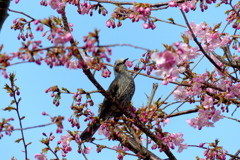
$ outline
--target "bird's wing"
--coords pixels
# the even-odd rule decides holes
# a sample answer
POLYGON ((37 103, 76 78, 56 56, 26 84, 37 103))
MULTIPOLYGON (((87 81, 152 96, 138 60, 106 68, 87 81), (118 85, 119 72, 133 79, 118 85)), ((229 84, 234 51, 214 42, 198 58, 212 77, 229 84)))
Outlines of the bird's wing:
POLYGON ((119 88, 119 82, 118 84, 119 81, 115 78, 111 84, 110 85, 107 92, 113 97, 111 98, 117 98, 117 92, 119 88))
MULTIPOLYGON (((110 101, 106 98, 104 98, 104 102, 103 100, 102 106, 99 107, 99 112, 98 110, 100 120, 102 118, 104 121, 110 118, 111 118, 112 114, 108 114, 112 112, 111 109, 112 111, 112 102, 110 101)), ((117 97, 117 92, 119 88, 118 79, 117 81, 116 77, 110 85, 107 91, 108 94, 109 92, 109 96, 110 94, 112 98, 117 98, 116 95, 117 97)))

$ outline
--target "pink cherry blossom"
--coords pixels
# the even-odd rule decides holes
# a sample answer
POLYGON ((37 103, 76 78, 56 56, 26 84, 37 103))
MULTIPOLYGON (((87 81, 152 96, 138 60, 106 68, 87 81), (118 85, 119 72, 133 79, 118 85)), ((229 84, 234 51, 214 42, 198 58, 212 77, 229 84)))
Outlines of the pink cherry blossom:
POLYGON ((151 59, 155 61, 158 67, 164 70, 169 70, 173 68, 177 63, 177 59, 175 55, 170 51, 166 50, 167 51, 156 53, 158 52, 154 52, 151 56, 151 59))
POLYGON ((221 111, 220 110, 216 110, 213 115, 212 117, 212 121, 215 122, 219 121, 219 120, 224 118, 224 116, 219 114, 221 114, 221 111))
POLYGON ((200 129, 201 131, 202 127, 214 127, 214 123, 223 118, 223 117, 221 114, 220 116, 221 112, 220 110, 215 110, 214 107, 212 111, 211 109, 209 110, 199 109, 198 112, 198 116, 196 118, 188 119, 187 118, 187 123, 191 126, 195 128, 198 127, 199 131, 200 129))
POLYGON ((168 123, 170 122, 170 118, 168 118, 163 121, 163 126, 164 126, 168 123))
POLYGON ((111 73, 111 71, 107 69, 103 69, 102 72, 102 74, 101 75, 105 78, 110 77, 111 73))
POLYGON ((146 23, 143 23, 142 25, 144 29, 149 29, 150 27, 150 25, 146 23))
POLYGON ((175 0, 171 0, 168 5, 170 6, 168 7, 177 7, 177 2, 175 0))
POLYGON ((124 151, 128 151, 130 150, 126 147, 120 145, 118 146, 113 145, 112 148, 116 150, 120 150, 126 152, 124 151))
POLYGON ((112 25, 112 22, 113 21, 109 20, 106 22, 106 25, 109 29, 112 25))
POLYGON ((54 8, 54 10, 58 8, 61 2, 59 1, 61 0, 51 0, 49 1, 49 5, 50 5, 53 10, 54 8))
POLYGON ((204 96, 204 101, 202 103, 203 107, 207 109, 213 106, 213 98, 207 95, 204 96))
POLYGON ((70 33, 68 33, 63 36, 59 34, 58 33, 58 37, 54 38, 53 41, 54 45, 56 46, 60 44, 63 45, 68 42, 72 39, 72 34, 70 33))
POLYGON ((174 96, 174 100, 179 100, 183 102, 185 99, 186 101, 186 99, 188 95, 187 90, 181 87, 178 87, 173 93, 174 96))
POLYGON ((181 137, 183 137, 183 134, 181 133, 174 133, 170 134, 170 136, 171 137, 174 144, 174 145, 178 146, 185 140, 181 137))
POLYGON ((60 144, 61 142, 62 146, 67 146, 71 143, 70 142, 71 139, 69 134, 67 134, 65 135, 60 137, 59 144, 60 144))
POLYGON ((47 160, 47 159, 46 155, 42 153, 37 153, 39 154, 35 154, 34 158, 37 160, 47 160))
POLYGON ((101 125, 98 131, 98 134, 101 135, 103 134, 104 136, 109 137, 110 135, 110 133, 107 127, 107 124, 105 123, 101 125))
POLYGON ((188 148, 188 144, 186 143, 184 144, 180 144, 178 150, 179 154, 180 153, 184 150, 182 149, 187 149, 188 148))
POLYGON ((93 148, 91 147, 85 147, 83 152, 86 154, 89 154, 91 149, 93 148))

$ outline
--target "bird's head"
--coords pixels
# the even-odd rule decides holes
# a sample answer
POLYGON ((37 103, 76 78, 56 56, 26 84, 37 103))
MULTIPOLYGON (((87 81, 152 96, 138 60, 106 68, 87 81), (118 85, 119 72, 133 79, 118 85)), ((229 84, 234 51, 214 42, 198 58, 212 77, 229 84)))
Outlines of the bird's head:
POLYGON ((114 68, 114 72, 117 73, 121 73, 127 71, 127 67, 125 63, 128 59, 128 58, 124 59, 119 59, 115 61, 114 68))

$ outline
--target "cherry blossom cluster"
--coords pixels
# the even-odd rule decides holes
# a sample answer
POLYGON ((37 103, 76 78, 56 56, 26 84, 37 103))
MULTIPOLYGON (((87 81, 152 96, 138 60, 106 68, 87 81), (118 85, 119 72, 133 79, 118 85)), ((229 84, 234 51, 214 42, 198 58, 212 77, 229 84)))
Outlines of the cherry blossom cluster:
MULTIPOLYGON (((37 25, 36 31, 37 31, 43 32, 42 35, 44 37, 49 32, 47 39, 53 43, 54 43, 55 46, 67 44, 65 43, 69 42, 72 38, 72 34, 68 32, 66 32, 62 29, 61 24, 61 19, 58 18, 54 16, 51 17, 47 19, 39 20, 34 20, 34 24, 37 25), (44 32, 44 25, 49 27, 50 29, 50 31, 46 31, 44 32)), ((71 23, 68 24, 70 31, 73 31, 73 24, 71 23)))
MULTIPOLYGON (((157 120, 159 119, 158 115, 160 114, 157 110, 157 106, 155 105, 150 105, 152 106, 148 106, 150 107, 148 108, 144 106, 140 108, 138 108, 137 112, 137 116, 140 121, 144 123, 144 124, 149 123, 155 120, 157 121, 155 125, 156 125, 158 126, 156 127, 160 129, 161 127, 159 123, 161 122, 157 120)), ((133 108, 132 110, 133 114, 136 110, 136 108, 133 108)))
POLYGON ((0 70, 2 70, 2 75, 6 78, 8 78, 8 74, 6 72, 6 67, 10 66, 10 62, 9 61, 13 59, 13 57, 8 55, 9 54, 2 53, 4 54, 0 54, 0 65, 1 63, 0 68, 1 66, 0 70))
POLYGON ((121 152, 125 152, 130 150, 129 149, 123 146, 119 145, 117 146, 113 145, 112 148, 116 150, 117 150, 118 154, 117 159, 122 160, 125 154, 121 152))
POLYGON ((72 115, 69 119, 68 117, 68 122, 69 122, 73 125, 71 126, 72 128, 76 126, 77 129, 80 129, 80 124, 78 119, 73 117, 72 115))
POLYGON ((83 37, 83 42, 84 40, 85 44, 82 48, 88 52, 90 52, 91 53, 93 57, 97 57, 101 59, 106 59, 107 62, 110 62, 110 58, 108 56, 112 55, 112 50, 108 47, 102 47, 100 46, 99 48, 99 38, 98 40, 99 36, 99 32, 100 31, 96 30, 93 32, 89 32, 89 35, 83 37))
MULTIPOLYGON (((209 27, 206 23, 195 24, 194 22, 191 22, 190 25, 191 28, 196 37, 200 38, 200 42, 202 43, 202 47, 204 48, 205 52, 212 52, 217 48, 221 47, 225 47, 226 45, 230 44, 231 40, 229 35, 222 36, 222 34, 216 30, 221 26, 219 25, 214 26, 214 28, 209 27)), ((192 35, 190 31, 190 30, 184 32, 184 35, 190 39, 192 39, 192 35)))
MULTIPOLYGON (((206 148, 205 146, 206 150, 204 152, 204 156, 207 158, 200 158, 199 160, 217 159, 222 160, 226 160, 226 157, 227 151, 222 148, 224 147, 218 146, 219 141, 217 140, 216 139, 214 143, 210 143, 207 145, 210 145, 206 148)), ((207 143, 200 143, 199 146, 200 147, 204 148, 204 145, 207 143)))
POLYGON ((154 23, 150 18, 151 12, 151 8, 149 4, 135 3, 132 7, 132 11, 129 15, 129 17, 132 21, 133 22, 138 22, 140 18, 141 19, 144 21, 143 25, 142 25, 144 29, 148 29, 151 28, 152 30, 156 28, 156 27, 154 23))
POLYGON ((110 137, 110 132, 107 126, 108 126, 107 123, 103 123, 98 130, 98 134, 100 135, 104 135, 106 137, 110 137))
POLYGON ((65 157, 66 157, 66 154, 71 151, 72 151, 72 149, 70 145, 71 138, 69 134, 68 134, 61 136, 59 142, 58 140, 58 145, 62 144, 61 151, 62 149, 62 156, 65 157))
POLYGON ((214 123, 224 118, 222 114, 221 116, 221 111, 219 110, 214 109, 216 108, 211 108, 210 110, 204 109, 199 109, 198 114, 199 115, 195 118, 189 119, 187 119, 187 123, 192 127, 194 128, 198 128, 200 131, 202 128, 203 127, 214 127, 214 123))
MULTIPOLYGON (((188 147, 187 143, 183 144, 184 139, 183 138, 182 139, 183 135, 182 133, 172 133, 165 136, 160 135, 162 134, 157 134, 158 137, 160 137, 158 138, 162 140, 162 143, 166 145, 172 149, 175 149, 175 146, 178 146, 178 151, 179 153, 183 151, 183 150, 188 148, 188 147)), ((161 149, 157 144, 153 144, 151 148, 151 149, 156 150, 154 149, 160 148, 160 151, 162 151, 162 147, 161 149)))
POLYGON ((47 156, 46 155, 42 153, 37 153, 39 154, 35 154, 34 157, 36 160, 47 160, 47 156))
POLYGON ((89 14, 89 11, 91 16, 93 14, 91 8, 92 10, 92 5, 90 3, 84 2, 85 3, 80 3, 82 4, 78 5, 78 13, 82 15, 87 14, 89 14))
POLYGON ((2 132, 5 132, 5 134, 11 136, 11 134, 14 128, 10 123, 10 121, 14 121, 14 118, 7 118, 9 119, 2 118, 2 122, 0 122, 0 140, 4 135, 3 136, 2 132))
POLYGON ((166 46, 166 50, 162 52, 156 52, 152 53, 151 58, 156 64, 157 69, 155 69, 155 71, 156 75, 161 76, 165 79, 163 82, 164 85, 168 84, 169 81, 175 81, 179 78, 179 74, 185 71, 188 66, 189 61, 199 56, 200 54, 197 47, 192 47, 185 43, 177 42, 170 46, 166 46))
POLYGON ((96 29, 95 32, 90 32, 88 36, 84 36, 83 40, 84 38, 85 45, 82 47, 84 51, 86 51, 93 55, 91 56, 93 57, 87 56, 84 53, 82 56, 84 59, 88 67, 91 69, 101 70, 102 71, 101 75, 105 78, 110 77, 111 73, 111 72, 102 62, 104 58, 108 63, 111 60, 109 56, 112 55, 112 51, 111 48, 107 47, 103 47, 99 46, 98 33, 98 32, 96 29))
MULTIPOLYGON (((55 138, 55 137, 52 132, 48 133, 50 134, 48 135, 44 132, 43 131, 42 135, 47 138, 43 138, 39 141, 42 143, 46 145, 47 147, 43 149, 42 148, 42 153, 41 153, 35 154, 34 158, 37 160, 47 160, 47 156, 44 154, 43 153, 46 153, 50 148, 51 150, 50 146, 50 142, 54 140, 55 138)), ((56 153, 58 150, 56 147, 55 149, 56 153)))
MULTIPOLYGON (((168 5, 171 7, 176 7, 178 6, 179 8, 187 13, 188 13, 190 9, 191 10, 195 11, 196 9, 196 4, 199 2, 200 8, 202 12, 208 9, 208 4, 216 3, 216 0, 201 0, 200 3, 198 0, 194 0, 186 1, 182 3, 177 3, 177 0, 171 0, 168 5)), ((221 0, 221 1, 218 5, 222 4, 223 3, 227 4, 228 3, 227 1, 229 0, 221 0)))
POLYGON ((233 23, 232 27, 238 29, 239 31, 240 27, 239 20, 238 20, 239 18, 240 4, 239 2, 235 4, 232 9, 231 9, 227 11, 226 10, 226 14, 228 14, 227 19, 226 17, 226 22, 227 20, 229 25, 230 24, 233 22, 233 23))
POLYGON ((139 20, 143 20, 144 22, 142 26, 146 29, 152 28, 150 29, 155 29, 156 27, 153 20, 152 21, 150 17, 151 13, 151 7, 149 4, 145 3, 134 3, 132 7, 133 8, 124 8, 120 5, 116 8, 112 14, 112 17, 106 22, 106 26, 109 28, 111 27, 113 28, 122 26, 122 22, 120 21, 127 19, 127 18, 131 19, 132 22, 138 22, 139 20), (117 19, 118 20, 117 25, 115 23, 115 19, 117 19))
POLYGON ((18 40, 22 39, 24 41, 28 38, 33 39, 34 37, 34 36, 31 30, 31 22, 33 21, 27 21, 26 19, 22 18, 18 18, 14 20, 13 21, 13 26, 12 24, 11 29, 18 30, 20 31, 17 37, 18 40), (26 32, 24 35, 24 28, 26 28, 26 32))
MULTIPOLYGON (((65 14, 63 8, 64 7, 66 6, 66 3, 61 1, 62 0, 49 0, 48 4, 50 5, 53 10, 55 10, 60 14, 65 14)), ((46 5, 47 4, 43 3, 41 0, 40 5, 41 3, 42 2, 42 4, 46 5)))

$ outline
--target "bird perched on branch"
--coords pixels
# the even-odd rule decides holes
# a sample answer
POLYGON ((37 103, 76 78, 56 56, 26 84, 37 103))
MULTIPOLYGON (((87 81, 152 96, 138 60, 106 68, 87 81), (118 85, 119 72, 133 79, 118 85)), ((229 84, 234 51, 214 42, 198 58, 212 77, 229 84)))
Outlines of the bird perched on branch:
MULTIPOLYGON (((129 72, 125 63, 128 59, 129 58, 125 59, 119 59, 115 61, 114 68, 115 79, 113 81, 110 85, 107 91, 111 96, 111 97, 117 101, 118 101, 119 105, 123 107, 128 107, 130 104, 133 95, 135 91, 135 87, 134 80, 129 72)), ((114 117, 115 120, 122 115, 122 113, 118 106, 117 106, 110 101, 106 98, 104 98, 103 104, 99 107, 98 114, 98 118, 103 120, 101 121, 106 121, 114 117)), ((99 121, 97 121, 92 123, 84 130, 80 136, 81 140, 89 140, 95 133, 101 125, 99 121)))

